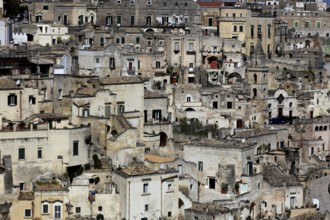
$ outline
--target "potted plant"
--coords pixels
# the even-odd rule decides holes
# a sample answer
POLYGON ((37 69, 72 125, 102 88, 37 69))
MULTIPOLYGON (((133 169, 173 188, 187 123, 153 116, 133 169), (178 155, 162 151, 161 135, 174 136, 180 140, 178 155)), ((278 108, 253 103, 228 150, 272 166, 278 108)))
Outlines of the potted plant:
POLYGON ((222 194, 226 194, 228 190, 228 184, 224 183, 222 183, 221 186, 221 192, 222 194))

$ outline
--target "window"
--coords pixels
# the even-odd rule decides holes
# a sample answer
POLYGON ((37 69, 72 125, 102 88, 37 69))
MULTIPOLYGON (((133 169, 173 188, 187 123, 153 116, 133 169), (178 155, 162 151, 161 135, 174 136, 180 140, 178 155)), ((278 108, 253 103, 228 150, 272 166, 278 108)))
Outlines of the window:
POLYGON ((19 183, 19 189, 22 191, 26 190, 25 189, 25 184, 23 183, 19 183))
POLYGON ((104 38, 102 36, 100 39, 100 46, 104 46, 104 38))
POLYGON ((106 19, 106 25, 110 26, 110 24, 111 26, 113 22, 112 17, 112 16, 107 16, 106 19))
POLYGON ((213 19, 212 18, 208 18, 208 26, 213 26, 213 19))
POLYGON ((151 19, 152 21, 151 16, 147 16, 146 19, 146 25, 149 26, 151 25, 151 19))
POLYGON ((236 17, 236 13, 234 13, 232 14, 234 18, 236 17))
POLYGON ((38 159, 41 159, 42 157, 42 148, 38 148, 37 155, 38 159))
POLYGON ((186 102, 191 102, 191 96, 187 96, 186 98, 186 102))
POLYGON ((143 186, 143 193, 148 193, 148 188, 149 184, 148 183, 144 183, 143 186))
POLYGON ((168 191, 172 191, 171 190, 172 183, 168 183, 167 187, 168 185, 167 189, 168 191))
POLYGON ((62 217, 61 208, 61 204, 57 203, 55 203, 54 206, 54 218, 57 219, 61 219, 62 217))
POLYGON ((49 204, 47 203, 43 203, 42 206, 42 214, 48 214, 49 212, 49 204))
POLYGON ((111 57, 110 59, 109 57, 109 67, 111 70, 115 69, 115 58, 111 57))
POLYGON ((239 32, 243 32, 244 30, 244 26, 239 26, 239 32))
POLYGON ((24 217, 32 217, 32 213, 31 209, 25 209, 24 212, 24 217))
POLYGON ((158 60, 156 63, 156 68, 160 68, 160 62, 158 60))
POLYGON ((105 112, 104 117, 106 118, 110 118, 111 112, 111 106, 109 105, 105 105, 105 112))
POLYGON ((75 156, 79 155, 79 141, 74 141, 73 144, 73 156, 75 156))
POLYGON ((149 210, 149 208, 148 204, 145 204, 145 212, 148 212, 149 210))
POLYGON ((82 111, 82 117, 89 117, 89 108, 84 108, 82 111))
POLYGON ((171 217, 171 212, 168 212, 168 217, 171 217))
POLYGON ((294 21, 294 27, 297 28, 299 27, 299 21, 294 21))
POLYGON ((125 112, 125 104, 123 103, 117 103, 117 114, 121 114, 125 112))
POLYGON ((96 63, 99 63, 99 58, 96 58, 96 63))
POLYGON ((16 94, 10 94, 8 97, 8 105, 11 106, 16 106, 17 104, 17 98, 16 94))
POLYGON ((189 43, 188 46, 188 51, 194 51, 194 43, 189 43))
POLYGON ((316 21, 316 26, 317 28, 321 28, 321 21, 316 21))
POLYGON ((102 206, 98 206, 98 211, 102 212, 103 208, 102 206))
POLYGON ((232 109, 232 102, 227 102, 227 109, 232 109))
POLYGON ((117 4, 121 4, 121 0, 117 0, 117 4))
POLYGON ((32 95, 30 95, 29 98, 29 104, 31 105, 35 105, 36 101, 36 98, 32 95))
POLYGON ((175 42, 174 45, 174 51, 180 51, 179 46, 179 42, 175 42))
POLYGON ((306 28, 310 28, 310 21, 305 21, 305 23, 304 27, 306 28))
POLYGON ((237 26, 235 26, 237 25, 233 26, 233 32, 237 32, 237 26))
POLYGON ((140 42, 140 38, 138 37, 136 37, 136 44, 139 44, 140 42))
POLYGON ((24 160, 25 158, 25 148, 19 148, 18 155, 18 159, 20 160, 24 160))
POLYGON ((130 25, 133 26, 135 25, 135 16, 130 16, 130 25))
POLYGON ((147 0, 147 5, 152 5, 152 0, 147 0))
POLYGON ((125 44, 125 37, 122 37, 121 40, 121 44, 125 44))
POLYGON ((254 38, 254 25, 251 25, 250 28, 251 34, 251 38, 254 38))
POLYGON ((271 25, 268 25, 267 31, 267 35, 270 40, 271 37, 271 25))
POLYGON ((43 10, 49 10, 49 6, 47 5, 43 5, 43 10))
POLYGON ((203 162, 199 161, 198 164, 198 171, 203 171, 203 162))
POLYGON ((152 113, 152 118, 156 121, 160 121, 161 119, 161 110, 153 110, 152 113))
POLYGON ((130 0, 130 4, 133 5, 135 4, 135 0, 130 0))
POLYGON ((80 214, 81 212, 81 207, 76 207, 75 212, 76 214, 80 214))
POLYGON ((121 16, 117 16, 117 24, 121 25, 122 20, 121 22, 121 16))

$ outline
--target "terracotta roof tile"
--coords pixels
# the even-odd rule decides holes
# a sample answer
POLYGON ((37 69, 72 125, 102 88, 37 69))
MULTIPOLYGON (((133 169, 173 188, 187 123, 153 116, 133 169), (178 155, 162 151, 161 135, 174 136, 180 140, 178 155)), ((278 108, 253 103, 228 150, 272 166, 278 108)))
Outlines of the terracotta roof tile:
POLYGON ((147 154, 146 153, 144 157, 145 161, 147 161, 155 163, 163 163, 172 162, 176 159, 172 157, 166 157, 155 155, 147 154))

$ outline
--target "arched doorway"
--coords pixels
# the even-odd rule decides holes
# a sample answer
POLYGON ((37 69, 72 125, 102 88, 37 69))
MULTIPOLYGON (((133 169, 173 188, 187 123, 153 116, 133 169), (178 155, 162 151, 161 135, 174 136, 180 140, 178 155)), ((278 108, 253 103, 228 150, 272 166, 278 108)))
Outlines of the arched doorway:
POLYGON ((167 142, 167 134, 165 132, 161 132, 159 133, 160 137, 160 145, 159 143, 160 147, 162 147, 166 146, 167 142))
POLYGON ((98 214, 96 217, 96 220, 104 220, 104 216, 102 214, 98 214))

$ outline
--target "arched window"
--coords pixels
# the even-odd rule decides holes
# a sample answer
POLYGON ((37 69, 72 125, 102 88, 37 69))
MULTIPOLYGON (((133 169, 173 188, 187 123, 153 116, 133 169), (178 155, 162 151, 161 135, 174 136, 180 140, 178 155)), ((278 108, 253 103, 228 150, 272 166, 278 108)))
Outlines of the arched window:
POLYGON ((327 131, 327 126, 324 126, 323 129, 325 131, 327 131))
POLYGON ((315 128, 315 131, 318 131, 319 129, 319 127, 317 125, 315 128))
POLYGON ((253 75, 254 79, 254 83, 257 83, 257 74, 255 74, 253 75))
POLYGON ((255 87, 253 90, 253 97, 256 97, 257 95, 257 89, 255 87))

